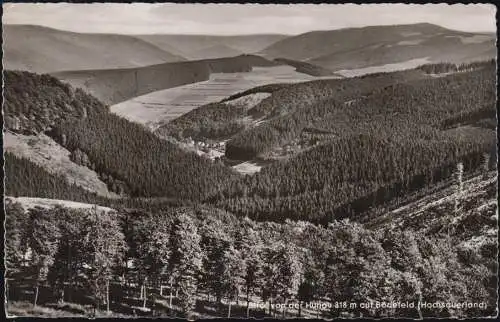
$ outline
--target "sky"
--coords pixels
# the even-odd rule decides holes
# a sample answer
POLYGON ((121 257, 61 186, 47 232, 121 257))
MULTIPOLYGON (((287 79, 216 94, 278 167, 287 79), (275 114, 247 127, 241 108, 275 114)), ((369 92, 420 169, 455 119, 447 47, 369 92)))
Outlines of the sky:
POLYGON ((273 33, 293 35, 315 30, 327 30, 374 25, 388 25, 426 22, 436 24, 451 29, 475 32, 496 32, 495 9, 494 5, 458 4, 451 5, 443 4, 409 5, 405 4, 303 4, 282 5, 234 4, 184 4, 164 3, 160 4, 150 3, 116 4, 108 3, 74 4, 69 3, 39 4, 34 3, 14 4, 4 3, 3 23, 40 25, 69 31, 91 33, 146 34, 201 34, 224 35, 273 33))

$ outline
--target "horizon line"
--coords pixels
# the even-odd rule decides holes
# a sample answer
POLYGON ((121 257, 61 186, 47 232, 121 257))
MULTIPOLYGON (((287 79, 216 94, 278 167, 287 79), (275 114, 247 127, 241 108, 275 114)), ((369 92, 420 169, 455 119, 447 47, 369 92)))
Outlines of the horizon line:
POLYGON ((434 23, 424 22, 420 22, 405 24, 390 24, 370 25, 362 26, 342 27, 334 29, 315 29, 294 34, 272 33, 253 33, 231 34, 211 34, 189 33, 163 33, 159 32, 149 33, 128 33, 102 32, 86 32, 55 28, 55 27, 39 24, 29 24, 7 23, 2 22, 2 26, 25 26, 40 27, 65 32, 84 34, 109 35, 136 36, 153 36, 157 35, 170 36, 202 36, 225 37, 252 36, 266 35, 287 36, 292 37, 314 32, 323 32, 339 30, 356 29, 375 27, 405 26, 428 24, 434 26, 453 31, 469 33, 490 34, 496 34, 498 30, 492 31, 471 31, 447 28, 434 23))

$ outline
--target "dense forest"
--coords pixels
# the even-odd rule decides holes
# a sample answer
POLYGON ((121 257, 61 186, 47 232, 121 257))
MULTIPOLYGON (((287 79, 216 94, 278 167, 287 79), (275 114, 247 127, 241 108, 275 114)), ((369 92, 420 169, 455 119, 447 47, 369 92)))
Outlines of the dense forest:
POLYGON ((422 233, 407 228, 403 231, 391 229, 372 231, 349 221, 334 221, 325 228, 301 221, 283 223, 257 222, 208 207, 167 208, 157 212, 106 212, 72 210, 58 207, 51 209, 35 208, 25 211, 18 203, 8 203, 6 251, 7 255, 7 298, 11 301, 27 300, 37 305, 53 305, 60 309, 70 309, 82 314, 90 314, 106 310, 131 315, 194 317, 205 314, 212 316, 293 317, 302 316, 326 318, 339 317, 463 317, 495 314, 496 300, 496 262, 490 252, 495 244, 487 243, 476 249, 463 245, 465 226, 468 234, 477 234, 484 226, 470 223, 484 222, 494 227, 494 221, 488 220, 497 207, 465 208, 458 221, 453 221, 453 233, 422 233), (344 303, 364 303, 370 300, 385 302, 425 302, 482 303, 481 306, 443 308, 351 307, 344 303), (290 302, 298 305, 289 307, 290 302))
POLYGON ((6 195, 14 197, 35 197, 68 200, 87 203, 102 204, 105 199, 78 186, 70 183, 63 177, 48 173, 45 169, 39 166, 27 159, 16 157, 13 153, 6 152, 4 155, 4 164, 5 176, 4 183, 6 195))
POLYGON ((437 74, 448 73, 463 72, 470 71, 475 69, 488 68, 490 64, 496 65, 496 60, 491 60, 486 63, 479 61, 478 62, 462 63, 458 64, 454 63, 425 64, 418 67, 418 69, 422 70, 428 74, 437 74))
MULTIPOLYGON (((325 123, 336 124, 331 120, 337 116, 330 111, 341 107, 334 106, 345 103, 351 106, 355 101, 362 100, 365 105, 370 104, 373 99, 381 100, 385 99, 380 93, 376 96, 378 91, 386 91, 385 96, 391 95, 392 91, 401 91, 403 87, 390 88, 391 85, 406 84, 406 91, 415 85, 421 87, 426 84, 432 86, 434 78, 429 78, 423 71, 433 68, 439 69, 440 64, 422 66, 415 70, 386 73, 379 73, 346 79, 320 80, 296 84, 273 84, 261 86, 236 94, 217 103, 213 103, 202 106, 185 114, 163 126, 157 132, 163 135, 169 135, 179 138, 190 136, 199 139, 224 139, 231 138, 227 147, 227 156, 236 159, 250 159, 296 138, 304 128, 311 127, 327 112, 325 123), (232 100, 255 93, 268 93, 273 94, 250 109, 246 109, 242 106, 234 107, 227 103, 232 100), (245 121, 248 117, 266 122, 255 127, 245 121)), ((464 64, 460 70, 467 71, 485 69, 485 73, 491 72, 492 62, 483 63, 464 64)), ((383 105, 373 113, 383 112, 383 105)), ((362 111, 359 107, 356 111, 362 111)))
POLYGON ((375 206, 381 205, 394 198, 402 198, 406 193, 420 189, 450 177, 455 170, 457 162, 464 162, 466 171, 473 171, 483 165, 486 158, 490 164, 495 164, 496 135, 490 124, 496 121, 495 103, 496 99, 494 70, 490 61, 468 72, 445 77, 420 79, 405 83, 394 84, 375 89, 370 94, 347 103, 337 95, 315 102, 307 108, 299 108, 290 113, 238 134, 227 143, 226 156, 241 159, 252 158, 274 146, 280 146, 292 142, 297 146, 302 145, 303 152, 286 160, 272 163, 253 176, 230 182, 229 186, 207 200, 229 211, 261 220, 305 219, 323 223, 339 217, 353 218, 375 206), (463 123, 470 124, 471 128, 448 129, 463 123))
POLYGON ((171 121, 166 125, 156 130, 156 133, 163 136, 171 136, 181 140, 190 137, 196 140, 207 140, 205 139, 219 140, 236 134, 245 129, 245 124, 241 119, 246 112, 246 108, 243 106, 236 107, 221 103, 211 103, 190 111, 171 121))
POLYGON ((158 198, 125 197, 121 198, 107 198, 88 191, 75 184, 68 182, 66 178, 50 173, 30 160, 24 158, 20 158, 9 152, 4 153, 4 168, 6 174, 4 184, 6 195, 10 197, 23 197, 46 198, 60 200, 67 200, 114 208, 143 209, 151 211, 157 211, 166 207, 188 205, 193 204, 188 200, 181 200, 177 198, 170 198, 166 197, 158 198))
MULTIPOLYGON (((484 164, 484 151, 494 152, 495 140, 493 133, 486 137, 487 141, 481 142, 475 137, 466 137, 459 139, 433 132, 408 131, 404 137, 392 138, 376 138, 366 135, 360 135, 337 139, 301 154, 285 162, 278 162, 262 169, 260 173, 233 182, 209 201, 234 213, 251 216, 252 219, 281 221, 287 218, 327 223, 334 218, 348 217, 353 218, 375 206, 381 205, 394 198, 403 197, 406 193, 420 189, 450 177, 459 161, 464 161, 466 171, 472 171, 484 164), (426 135, 426 139, 414 139, 426 135)), ((485 153, 489 163, 493 164, 490 153, 485 153)))
POLYGON ((48 130, 58 122, 65 120, 77 119, 86 117, 89 111, 102 109, 102 104, 79 88, 75 89, 68 85, 63 83, 48 75, 39 75, 27 72, 11 71, 4 71, 3 75, 5 84, 4 89, 4 102, 3 107, 5 122, 5 128, 11 131, 32 134, 48 130))
POLYGON ((314 127, 331 131, 338 135, 348 135, 362 131, 368 126, 378 126, 392 135, 392 124, 397 124, 403 121, 420 125, 432 125, 437 121, 444 121, 458 113, 471 112, 482 108, 495 109, 496 90, 495 85, 495 63, 487 62, 472 71, 441 77, 433 78, 413 76, 417 71, 402 73, 378 74, 344 80, 310 82, 279 91, 253 108, 247 113, 258 116, 275 116, 285 112, 283 117, 276 117, 261 125, 240 133, 232 138, 227 144, 227 156, 236 159, 250 159, 291 141, 299 136, 306 127, 314 127), (388 128, 386 122, 391 122, 388 128))
POLYGON ((6 71, 5 116, 13 119, 26 120, 13 126, 6 125, 7 129, 18 131, 28 130, 35 131, 44 131, 68 150, 85 154, 101 177, 113 178, 113 182, 117 181, 123 183, 118 191, 132 197, 169 197, 190 200, 199 200, 213 193, 223 182, 232 178, 235 174, 221 164, 215 164, 192 153, 186 152, 175 145, 159 138, 142 127, 110 113, 107 108, 91 96, 77 90, 78 97, 72 98, 69 94, 69 87, 49 76, 40 76, 33 74, 6 71), (86 110, 84 117, 65 113, 63 107, 77 111, 86 110), (57 108, 52 110, 39 102, 52 101, 57 108), (37 117, 48 110, 52 111, 50 117, 37 117))
MULTIPOLYGON (((235 213, 259 220, 282 221, 286 218, 302 219, 325 223, 335 218, 354 217, 374 207, 450 177, 459 161, 465 162, 466 171, 473 171, 483 164, 485 155, 495 150, 495 136, 490 124, 495 118, 495 79, 493 69, 494 61, 461 66, 466 72, 440 77, 426 77, 419 69, 392 73, 382 73, 342 80, 324 80, 288 85, 269 85, 234 95, 231 99, 254 93, 268 93, 272 94, 250 109, 230 105, 225 101, 202 106, 165 125, 166 133, 177 137, 208 138, 218 139, 234 135, 226 146, 226 157, 249 160, 257 155, 264 157, 273 147, 291 144, 303 151, 285 160, 271 164, 252 177, 240 177, 220 162, 213 162, 182 150, 172 143, 160 139, 140 126, 113 115, 94 98, 48 77, 26 73, 6 72, 6 117, 24 120, 6 128, 14 131, 43 130, 70 151, 83 155, 113 191, 134 198, 204 201, 235 213), (41 87, 57 108, 46 118, 39 116, 47 104, 39 104, 37 87, 41 87), (267 118, 267 122, 245 130, 245 124, 237 120, 248 115, 267 118), (476 130, 462 133, 461 128, 451 131, 459 125, 471 124, 476 130), (63 107, 76 112, 67 114, 63 107)), ((22 187, 18 184, 11 192, 22 196, 22 187)), ((31 188, 24 191, 33 196, 31 188)), ((89 200, 86 195, 77 200, 89 200)), ((45 190, 45 185, 34 190, 45 190)), ((18 171, 26 179, 23 171, 18 171)))
POLYGON ((191 136, 191 137, 213 139, 231 139, 228 143, 227 155, 229 158, 240 159, 251 158, 260 152, 251 151, 247 153, 241 149, 251 150, 241 142, 249 134, 250 144, 257 140, 264 140, 269 137, 282 135, 266 123, 254 128, 247 120, 249 118, 269 122, 279 121, 298 110, 308 110, 314 103, 330 97, 335 97, 340 101, 352 100, 370 93, 377 88, 411 80, 417 78, 426 77, 420 72, 413 70, 384 74, 375 74, 356 78, 321 80, 295 84, 273 84, 261 86, 233 95, 217 103, 207 104, 189 112, 161 127, 156 131, 162 135, 169 135, 179 138, 191 136), (228 104, 229 101, 248 95, 257 93, 268 93, 273 94, 253 107, 247 108, 243 106, 233 107, 228 104))

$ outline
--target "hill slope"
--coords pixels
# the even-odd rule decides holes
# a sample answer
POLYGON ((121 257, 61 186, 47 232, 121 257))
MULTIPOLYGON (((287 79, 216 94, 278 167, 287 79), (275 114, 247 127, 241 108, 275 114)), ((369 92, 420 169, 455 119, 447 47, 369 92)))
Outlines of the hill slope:
POLYGON ((149 65, 169 62, 184 61, 184 58, 161 49, 143 40, 131 36, 111 34, 86 34, 63 31, 40 26, 24 25, 3 25, 4 49, 4 68, 12 70, 23 70, 41 73, 70 70, 124 68, 149 65))
POLYGON ((265 34, 251 35, 229 36, 193 35, 164 35, 158 34, 156 35, 141 35, 137 37, 167 51, 171 51, 173 48, 184 57, 191 59, 198 59, 215 58, 210 52, 210 48, 221 46, 231 48, 241 53, 245 53, 249 54, 258 52, 276 42, 289 36, 278 34, 265 34), (205 55, 202 53, 206 51, 205 55))
POLYGON ((467 172, 481 167, 486 158, 494 158, 496 138, 495 131, 487 126, 495 116, 495 62, 488 62, 455 74, 423 77, 412 71, 366 76, 367 84, 363 86, 363 78, 331 81, 318 81, 300 84, 290 93, 291 86, 278 90, 248 111, 256 113, 273 108, 267 115, 277 115, 255 126, 239 132, 226 142, 225 154, 228 158, 242 160, 255 158, 278 159, 255 175, 236 182, 212 199, 217 205, 235 213, 254 216, 253 218, 281 220, 288 218, 327 222, 333 218, 354 217, 367 210, 449 177, 461 160, 467 172), (317 97, 323 93, 323 99, 306 103, 292 97, 291 93, 307 95, 317 97), (394 82, 395 77, 406 78, 406 82, 394 82), (418 77, 409 81, 412 72, 418 77), (284 95, 277 101, 280 92, 284 95), (374 89, 373 84, 382 85, 374 89), (372 89, 365 93, 371 84, 372 89))
POLYGON ((280 57, 305 61, 333 70, 352 69, 389 64, 427 57, 429 61, 443 61, 460 62, 481 59, 490 59, 496 57, 495 34, 478 34, 456 31, 425 23, 418 24, 387 26, 375 26, 324 31, 314 31, 281 40, 263 50, 262 54, 267 57, 276 58, 280 57))
MULTIPOLYGON (((162 140, 139 125, 131 123, 109 112, 107 108, 93 97, 78 89, 74 90, 67 85, 48 75, 38 75, 26 72, 16 72, 6 71, 4 75, 5 79, 5 117, 9 119, 5 128, 14 132, 35 133, 44 132, 74 155, 80 164, 84 164, 98 173, 100 179, 107 184, 109 189, 120 194, 135 197, 167 197, 189 200, 202 198, 224 181, 231 179, 233 173, 225 167, 182 150, 175 145, 162 140)), ((16 177, 16 181, 29 182, 29 178, 16 177)), ((17 176, 23 176, 25 172, 19 171, 17 176)), ((33 181, 28 187, 38 183, 33 181)), ((58 199, 57 195, 48 196, 58 199)))
POLYGON ((135 68, 75 71, 52 73, 55 77, 74 86, 84 89, 106 104, 115 104, 140 95, 160 90, 197 82, 208 80, 211 73, 222 73, 245 72, 251 71, 253 66, 272 66, 276 64, 259 56, 247 55, 241 55, 236 57, 221 58, 193 61, 161 64, 135 68))
POLYGON ((243 54, 243 52, 230 47, 226 45, 217 44, 215 45, 201 49, 190 54, 190 58, 197 59, 206 59, 226 57, 230 57, 237 56, 243 54))

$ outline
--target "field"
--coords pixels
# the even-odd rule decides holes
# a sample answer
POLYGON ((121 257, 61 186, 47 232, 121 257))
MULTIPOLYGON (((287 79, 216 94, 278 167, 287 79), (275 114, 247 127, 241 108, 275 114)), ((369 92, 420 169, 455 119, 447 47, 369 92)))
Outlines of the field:
POLYGON ((307 81, 319 78, 296 72, 293 66, 277 66, 275 67, 254 67, 252 72, 244 73, 217 73, 211 74, 209 80, 159 91, 136 97, 127 101, 111 106, 110 111, 131 121, 145 125, 151 129, 155 129, 160 125, 168 122, 184 114, 197 107, 213 102, 219 101, 231 95, 258 86, 274 83, 290 83, 307 81))
POLYGON ((98 211, 109 212, 115 210, 108 207, 101 206, 85 203, 83 203, 66 200, 61 200, 44 198, 26 197, 5 197, 10 202, 19 203, 25 210, 37 207, 46 208, 53 208, 56 206, 60 206, 65 208, 74 209, 79 209, 86 210, 97 209, 98 211))
POLYGON ((247 161, 233 166, 233 170, 234 169, 240 173, 245 174, 252 174, 260 171, 262 167, 262 165, 260 165, 256 162, 253 162, 247 161))

